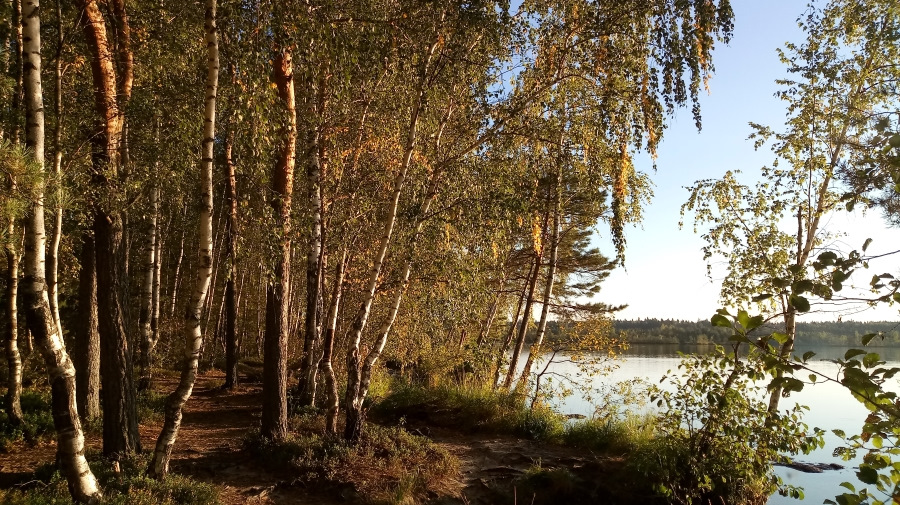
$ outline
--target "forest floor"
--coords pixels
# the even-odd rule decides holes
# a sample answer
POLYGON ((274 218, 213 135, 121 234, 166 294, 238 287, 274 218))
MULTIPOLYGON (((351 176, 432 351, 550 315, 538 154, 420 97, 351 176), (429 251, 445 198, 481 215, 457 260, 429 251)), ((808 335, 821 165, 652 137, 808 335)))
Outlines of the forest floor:
MULTIPOLYGON (((631 490, 623 489, 624 481, 616 477, 623 467, 621 458, 591 455, 576 449, 539 443, 514 437, 463 435, 449 430, 424 427, 408 428, 425 434, 459 460, 459 474, 453 481, 455 490, 443 496, 430 496, 427 501, 434 504, 558 503, 563 494, 571 496, 565 503, 596 503, 597 498, 610 503, 645 503, 647 497, 633 496, 631 490), (541 476, 543 483, 536 483, 535 476, 541 476)), ((360 500, 351 493, 336 492, 335 488, 298 483, 289 474, 273 472, 243 450, 247 433, 258 427, 261 407, 261 387, 257 384, 246 384, 233 391, 224 391, 219 388, 223 381, 221 373, 212 372, 202 375, 186 408, 170 470, 217 486, 223 505, 252 504, 344 504, 360 500)), ((51 439, 32 445, 18 444, 0 455, 0 487, 7 488, 33 480, 34 470, 55 459, 55 442, 51 439)), ((143 450, 151 450, 161 427, 161 419, 141 424, 140 431, 143 450)), ((94 432, 86 435, 87 450, 100 453, 100 433, 94 432)), ((160 392, 167 391, 175 385, 175 378, 161 378, 155 386, 160 392)))

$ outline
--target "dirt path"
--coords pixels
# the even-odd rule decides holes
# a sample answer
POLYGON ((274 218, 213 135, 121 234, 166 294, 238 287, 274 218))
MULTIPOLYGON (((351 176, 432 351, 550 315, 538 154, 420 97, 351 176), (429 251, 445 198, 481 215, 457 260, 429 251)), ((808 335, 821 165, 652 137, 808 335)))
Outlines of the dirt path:
MULTIPOLYGON (((259 385, 245 385, 232 392, 225 392, 218 388, 223 381, 221 374, 213 373, 201 377, 187 406, 171 464, 171 472, 189 476, 219 486, 222 504, 229 505, 250 503, 267 504, 336 504, 352 502, 342 497, 292 483, 289 476, 272 474, 242 451, 245 435, 258 426, 261 406, 261 389, 259 385)), ((459 491, 453 496, 433 497, 433 503, 484 505, 501 502, 540 503, 527 488, 520 490, 517 483, 536 468, 565 468, 577 473, 603 471, 603 467, 616 463, 611 459, 602 460, 571 448, 548 446, 510 437, 482 437, 458 434, 447 430, 435 430, 430 436, 460 460, 459 491)), ((34 470, 43 464, 53 462, 55 455, 55 442, 49 441, 33 446, 21 446, 8 453, 0 453, 0 487, 7 487, 31 480, 34 470)), ((151 451, 161 426, 161 420, 140 425, 143 450, 151 451)), ((100 452, 101 442, 98 433, 87 435, 88 448, 100 452)), ((175 386, 175 379, 164 379, 157 384, 158 391, 168 391, 175 386)))

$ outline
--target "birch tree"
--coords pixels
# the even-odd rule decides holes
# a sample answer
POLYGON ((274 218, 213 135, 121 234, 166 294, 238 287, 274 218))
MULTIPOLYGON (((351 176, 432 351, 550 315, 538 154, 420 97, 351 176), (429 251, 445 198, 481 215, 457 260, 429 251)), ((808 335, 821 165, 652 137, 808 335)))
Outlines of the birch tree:
POLYGON ((205 106, 203 117, 202 156, 200 166, 201 200, 198 230, 199 239, 197 275, 190 305, 185 320, 185 340, 181 375, 178 387, 166 399, 164 424, 156 443, 148 472, 152 477, 161 478, 166 476, 171 455, 182 419, 182 411, 191 394, 197 375, 203 336, 201 329, 202 308, 209 289, 212 271, 213 241, 213 177, 216 107, 219 65, 218 38, 216 23, 216 0, 207 0, 205 15, 205 42, 207 49, 207 72, 205 106))
MULTIPOLYGON (((81 502, 92 502, 101 498, 101 492, 84 456, 84 437, 77 411, 75 384, 75 369, 67 353, 56 321, 51 310, 45 277, 46 268, 45 261, 44 191, 42 180, 33 191, 34 200, 26 219, 24 257, 23 298, 27 321, 47 367, 52 395, 51 405, 57 436, 57 458, 73 498, 81 502)), ((25 62, 24 88, 26 112, 26 146, 32 150, 34 163, 40 171, 44 172, 44 120, 41 78, 41 49, 39 4, 37 0, 28 0, 23 7, 23 34, 25 62)))
MULTIPOLYGON (((783 132, 751 122, 757 147, 769 145, 777 160, 761 169, 762 181, 752 186, 740 183, 739 174, 729 171, 720 179, 697 181, 681 212, 693 212, 695 227, 706 226, 704 259, 722 256, 728 260, 728 273, 722 285, 721 299, 728 304, 758 303, 782 318, 783 330, 774 334, 780 362, 788 359, 793 351, 798 316, 811 310, 810 298, 818 299, 820 306, 840 299, 846 275, 839 272, 830 277, 822 266, 834 263, 837 254, 826 247, 837 235, 823 226, 831 215, 846 208, 841 197, 858 198, 859 193, 842 183, 838 175, 864 171, 871 164, 870 145, 874 123, 892 107, 894 96, 890 88, 898 49, 892 38, 899 19, 895 5, 872 1, 864 6, 855 3, 831 2, 822 9, 812 8, 802 23, 808 38, 803 44, 788 44, 780 56, 789 69, 790 77, 779 82, 784 88, 777 95, 788 104, 786 128, 783 132)), ((774 368, 768 412, 776 414, 785 385, 795 380, 774 368)))

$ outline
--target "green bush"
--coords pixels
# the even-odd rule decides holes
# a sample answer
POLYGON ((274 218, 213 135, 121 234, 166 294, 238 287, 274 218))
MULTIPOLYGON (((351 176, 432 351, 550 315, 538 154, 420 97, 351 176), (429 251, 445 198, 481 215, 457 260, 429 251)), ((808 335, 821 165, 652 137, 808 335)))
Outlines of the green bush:
POLYGON ((682 361, 680 374, 670 379, 675 385, 674 391, 662 393, 658 400, 662 409, 657 421, 658 435, 631 455, 628 462, 636 471, 645 476, 668 501, 679 504, 724 503, 739 505, 762 505, 775 490, 801 497, 799 490, 784 486, 773 471, 772 463, 786 459, 784 455, 808 451, 823 444, 820 430, 810 431, 801 420, 801 414, 805 407, 796 407, 780 414, 768 415, 767 404, 759 400, 766 397, 765 366, 762 360, 754 356, 737 360, 719 347, 715 355, 689 356, 682 361))
MULTIPOLYGON (((219 503, 218 492, 214 486, 177 475, 171 475, 161 481, 150 478, 144 473, 149 461, 149 455, 131 457, 120 463, 120 473, 115 473, 112 463, 92 458, 90 466, 105 492, 100 505, 215 505, 219 503)), ((7 505, 73 505, 65 480, 59 472, 50 465, 46 465, 36 472, 36 477, 44 482, 36 487, 26 490, 0 490, 0 503, 7 505)))
POLYGON ((0 451, 6 451, 12 443, 24 440, 29 443, 33 443, 46 436, 52 436, 55 430, 51 410, 49 390, 29 390, 22 391, 21 402, 24 424, 16 426, 10 423, 6 412, 0 412, 0 451))
POLYGON ((404 503, 421 501, 426 495, 450 493, 458 472, 458 464, 455 458, 427 438, 411 434, 402 429, 368 425, 361 440, 355 445, 348 444, 339 438, 321 434, 320 420, 312 416, 301 416, 291 419, 293 432, 286 440, 275 442, 254 433, 245 440, 245 449, 273 470, 286 471, 298 482, 323 484, 337 488, 349 487, 365 501, 379 503, 404 503))
POLYGON ((147 422, 158 421, 162 419, 165 411, 165 403, 168 395, 150 390, 140 391, 137 397, 137 406, 138 418, 142 423, 147 422))

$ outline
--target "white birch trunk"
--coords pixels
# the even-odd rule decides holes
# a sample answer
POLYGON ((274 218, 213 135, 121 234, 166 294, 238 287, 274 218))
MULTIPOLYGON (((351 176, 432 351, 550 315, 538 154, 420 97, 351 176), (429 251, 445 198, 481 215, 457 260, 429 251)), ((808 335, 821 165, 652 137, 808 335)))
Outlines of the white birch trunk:
POLYGON ((138 390, 144 390, 149 389, 151 385, 151 354, 155 345, 153 329, 151 323, 153 308, 153 298, 156 268, 158 209, 158 188, 155 181, 150 192, 150 215, 148 221, 148 229, 143 251, 142 277, 139 320, 140 336, 140 356, 138 390))
POLYGON ((499 348, 496 363, 494 370, 493 379, 491 383, 492 389, 496 390, 500 384, 500 377, 502 373, 502 366, 509 348, 512 339, 516 334, 519 322, 519 317, 523 308, 527 294, 527 290, 531 283, 531 279, 534 274, 535 262, 532 262, 529 267, 514 313, 512 315, 512 320, 504 340, 499 348))
POLYGON ((345 407, 347 415, 344 437, 348 440, 357 440, 361 434, 362 426, 362 402, 360 396, 361 379, 360 374, 360 356, 359 351, 362 335, 368 321, 378 281, 396 221, 400 197, 415 146, 417 129, 429 64, 439 43, 435 42, 429 49, 424 60, 417 85, 416 95, 410 115, 410 121, 401 166, 394 180, 392 197, 382 222, 382 236, 370 269, 367 287, 359 312, 353 323, 350 336, 351 342, 347 356, 347 388, 345 396, 345 407))
POLYGON ((58 300, 58 259, 62 232, 63 218, 61 168, 62 162, 61 139, 62 117, 62 63, 61 54, 63 43, 61 0, 56 0, 57 20, 57 50, 55 66, 56 91, 55 96, 55 105, 56 121, 54 135, 54 164, 53 168, 55 193, 54 226, 50 247, 47 256, 47 272, 48 294, 51 311, 59 332, 62 336, 62 330, 59 313, 58 300))
POLYGON ((219 61, 216 20, 216 0, 207 0, 205 18, 205 40, 207 47, 208 69, 207 75, 201 162, 201 203, 198 229, 199 239, 197 275, 189 309, 186 314, 184 359, 179 385, 166 399, 164 425, 157 440, 148 471, 153 478, 164 478, 168 472, 169 462, 181 422, 183 406, 189 399, 196 379, 203 336, 200 325, 201 312, 209 288, 212 269, 212 246, 213 175, 216 102, 218 81, 219 61))
MULTIPOLYGON (((88 465, 84 455, 84 439, 76 404, 75 385, 75 369, 69 357, 50 308, 45 277, 46 236, 44 222, 43 183, 39 182, 31 208, 26 220, 24 259, 23 295, 27 321, 47 367, 52 394, 51 407, 57 434, 57 458, 73 498, 81 502, 97 501, 101 495, 98 484, 88 465)), ((28 0, 23 6, 23 52, 25 56, 24 79, 26 114, 26 144, 32 151, 36 165, 43 171, 44 163, 44 118, 41 79, 39 0, 28 0)))

